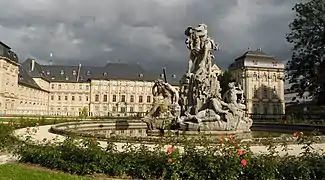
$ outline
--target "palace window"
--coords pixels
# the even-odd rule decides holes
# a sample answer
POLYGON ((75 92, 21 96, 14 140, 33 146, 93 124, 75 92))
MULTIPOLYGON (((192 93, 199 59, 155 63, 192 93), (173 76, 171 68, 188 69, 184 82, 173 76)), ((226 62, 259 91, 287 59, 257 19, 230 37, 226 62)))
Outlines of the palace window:
POLYGON ((112 101, 115 102, 117 101, 117 96, 115 95, 113 95, 112 101))
POLYGON ((103 101, 106 102, 108 101, 108 96, 106 95, 103 96, 103 101))
POLYGON ((275 81, 277 80, 275 72, 272 76, 272 81, 276 82, 275 81))
POLYGON ((256 81, 257 81, 258 77, 256 73, 254 73, 253 76, 253 80, 256 81))
POLYGON ((65 100, 67 101, 68 100, 68 96, 65 96, 65 100))
POLYGON ((86 101, 89 101, 89 97, 87 95, 86 97, 86 101))
POLYGON ((277 105, 274 105, 273 108, 273 114, 278 114, 278 109, 277 105))
POLYGON ((253 96, 254 98, 258 98, 258 96, 257 85, 254 85, 253 92, 253 96))
POLYGON ((268 91, 266 87, 264 87, 263 90, 263 96, 264 98, 268 98, 268 91))
POLYGON ((268 114, 268 104, 264 104, 263 112, 264 114, 268 114))
POLYGON ((99 95, 97 95, 99 94, 95 95, 95 101, 98 102, 99 100, 99 95))
POLYGON ((72 101, 75 101, 75 96, 72 96, 72 101))
POLYGON ((121 97, 121 102, 125 102, 126 101, 126 97, 127 96, 123 95, 121 97))
POLYGON ((143 96, 140 95, 139 98, 139 103, 142 103, 143 101, 143 96))
POLYGON ((79 101, 82 101, 82 96, 79 96, 79 101))
POLYGON ((147 96, 147 103, 150 103, 151 101, 151 96, 147 96))
POLYGON ((51 98, 51 100, 54 100, 54 95, 52 95, 51 98))
POLYGON ((277 90, 275 85, 272 90, 272 96, 273 98, 277 98, 278 96, 277 90))
POLYGON ((130 98, 130 102, 133 103, 134 101, 134 95, 131 95, 130 98))
POLYGON ((61 100, 61 96, 59 94, 58 98, 59 102, 61 100))

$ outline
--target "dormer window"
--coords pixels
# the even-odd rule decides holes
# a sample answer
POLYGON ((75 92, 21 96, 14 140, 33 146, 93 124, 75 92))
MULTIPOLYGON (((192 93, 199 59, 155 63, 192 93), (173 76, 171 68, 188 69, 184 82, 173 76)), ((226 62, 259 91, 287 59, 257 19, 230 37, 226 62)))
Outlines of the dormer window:
POLYGON ((164 78, 164 74, 160 74, 160 77, 163 78, 164 78))
POLYGON ((47 71, 46 74, 49 75, 50 75, 50 71, 47 71))
POLYGON ((64 73, 64 71, 62 70, 60 70, 60 74, 63 75, 64 73))
POLYGON ((143 74, 139 74, 139 77, 142 78, 143 76, 143 74))
POLYGON ((74 69, 72 73, 75 77, 76 74, 76 71, 74 69))
POLYGON ((173 73, 172 78, 176 78, 176 75, 174 74, 173 73))
POLYGON ((65 77, 65 80, 69 80, 69 78, 67 77, 65 77))
POLYGON ((105 73, 104 71, 103 76, 105 76, 106 78, 107 74, 106 71, 105 73))
POLYGON ((53 75, 51 79, 54 80, 55 78, 53 75))
POLYGON ((88 71, 87 70, 86 75, 90 75, 90 71, 88 71))
POLYGON ((78 77, 81 79, 79 80, 84 80, 83 76, 78 77))

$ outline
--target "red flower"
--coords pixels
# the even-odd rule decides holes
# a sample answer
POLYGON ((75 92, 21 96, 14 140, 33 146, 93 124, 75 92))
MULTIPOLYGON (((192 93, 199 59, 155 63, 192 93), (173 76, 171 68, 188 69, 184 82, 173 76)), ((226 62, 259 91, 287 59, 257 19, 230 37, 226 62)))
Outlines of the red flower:
POLYGON ((293 137, 297 137, 305 135, 302 133, 304 132, 294 132, 293 135, 293 137))
POLYGON ((167 149, 167 153, 170 154, 174 152, 175 150, 174 146, 173 145, 168 148, 167 149))
POLYGON ((242 159, 241 162, 241 164, 243 167, 247 165, 247 161, 244 159, 242 159))
POLYGON ((297 137, 298 136, 298 132, 294 132, 293 135, 293 137, 297 137))
POLYGON ((229 135, 229 139, 232 140, 234 139, 234 136, 233 135, 229 135))
POLYGON ((239 150, 238 148, 237 153, 239 156, 243 155, 243 152, 240 148, 239 150))
POLYGON ((219 138, 220 143, 224 142, 223 141, 223 137, 222 136, 220 137, 219 138))
POLYGON ((172 163, 174 161, 170 158, 168 158, 167 161, 168 163, 172 163))

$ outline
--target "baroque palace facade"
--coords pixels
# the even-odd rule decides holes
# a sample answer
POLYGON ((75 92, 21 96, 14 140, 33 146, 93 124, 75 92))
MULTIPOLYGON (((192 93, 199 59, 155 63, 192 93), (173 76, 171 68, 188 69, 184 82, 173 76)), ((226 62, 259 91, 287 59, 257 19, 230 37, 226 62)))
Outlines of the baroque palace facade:
MULTIPOLYGON (((161 73, 154 73, 146 71, 137 64, 109 63, 103 67, 94 67, 78 65, 74 66, 41 65, 33 59, 28 59, 20 64, 17 55, 12 51, 10 47, 0 41, 0 115, 39 115, 78 116, 85 110, 88 115, 93 116, 124 116, 135 115, 146 112, 152 107, 153 99, 151 90, 155 79, 161 77, 161 73)), ((237 82, 242 85, 246 97, 249 113, 263 114, 276 113, 284 113, 284 94, 283 89, 284 65, 272 57, 266 55, 260 51, 248 51, 241 57, 236 59, 229 69, 233 74, 237 82)), ((178 88, 178 79, 173 75, 169 75, 168 82, 178 88)), ((218 74, 222 73, 218 66, 214 65, 212 70, 218 74)))
MULTIPOLYGON (((151 108, 153 100, 152 93, 152 88, 154 81, 161 75, 147 72, 138 65, 125 64, 119 63, 109 63, 104 67, 98 67, 80 66, 62 66, 40 65, 33 59, 28 59, 19 65, 17 55, 4 43, 0 42, 0 115, 46 115, 79 116, 84 108, 90 116, 125 115, 136 115, 138 112, 143 113, 147 111, 151 108)), ((174 85, 175 79, 173 75, 167 80, 174 85)))
POLYGON ((283 63, 272 56, 266 54, 259 49, 255 51, 248 51, 243 55, 235 59, 235 62, 231 64, 228 68, 236 82, 243 88, 246 99, 246 105, 249 113, 257 116, 260 115, 271 118, 277 115, 285 114, 284 84, 285 77, 284 70, 284 63, 283 63))

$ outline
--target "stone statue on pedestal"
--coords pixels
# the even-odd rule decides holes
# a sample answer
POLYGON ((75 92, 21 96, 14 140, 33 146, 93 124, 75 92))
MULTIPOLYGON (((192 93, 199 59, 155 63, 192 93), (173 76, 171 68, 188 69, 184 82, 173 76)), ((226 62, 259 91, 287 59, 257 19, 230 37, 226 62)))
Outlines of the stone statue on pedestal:
POLYGON ((185 42, 189 50, 188 69, 181 80, 179 93, 168 83, 158 79, 153 87, 153 94, 155 98, 154 105, 150 111, 143 120, 148 124, 148 130, 171 128, 171 122, 178 124, 175 129, 186 130, 215 131, 249 131, 253 121, 247 116, 245 103, 244 94, 240 86, 236 86, 235 83, 229 83, 229 89, 222 98, 220 84, 218 80, 217 74, 211 71, 213 55, 212 52, 219 49, 219 45, 208 35, 208 29, 206 24, 200 24, 194 28, 190 26, 184 31, 187 38, 185 42))

